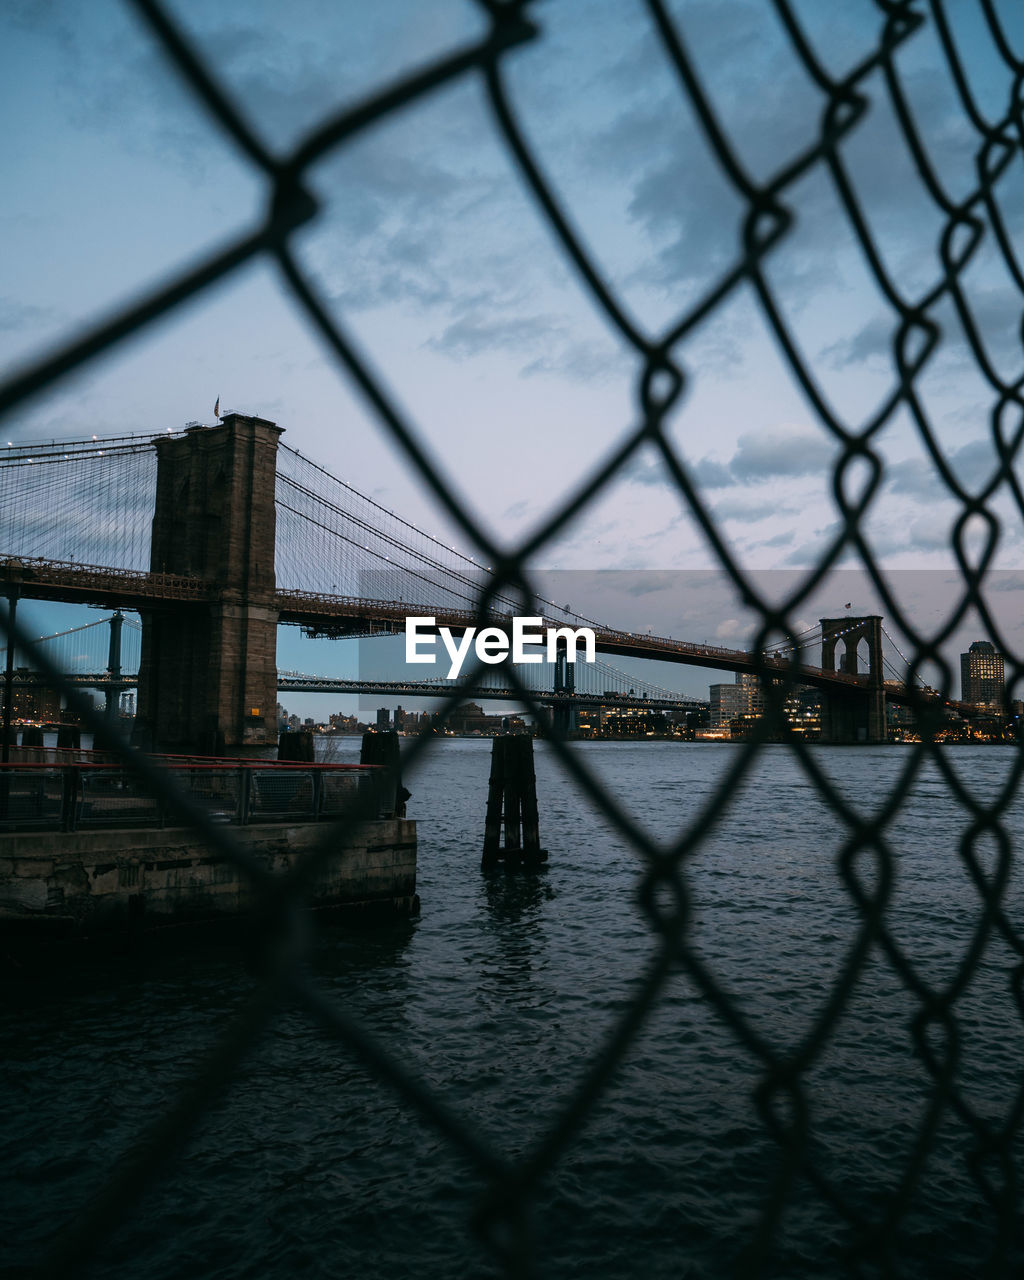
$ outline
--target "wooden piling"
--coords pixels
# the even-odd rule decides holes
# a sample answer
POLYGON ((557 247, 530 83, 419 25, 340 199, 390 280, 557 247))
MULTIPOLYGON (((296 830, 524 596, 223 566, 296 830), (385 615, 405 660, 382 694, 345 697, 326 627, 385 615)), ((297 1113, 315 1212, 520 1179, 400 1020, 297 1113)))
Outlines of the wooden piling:
POLYGON ((401 755, 398 735, 395 731, 366 732, 362 738, 360 757, 360 764, 381 766, 383 774, 380 792, 380 817, 404 817, 406 813, 406 803, 409 793, 402 785, 401 772, 401 755))
POLYGON ((503 737, 494 737, 492 744, 491 761, 488 786, 482 865, 486 867, 497 862, 500 856, 500 830, 502 813, 504 766, 504 746, 507 739, 503 737))
POLYGON ((547 852, 539 846, 539 828, 532 738, 524 734, 507 734, 493 738, 481 866, 490 868, 503 861, 507 867, 535 866, 547 860, 547 852), (504 846, 501 842, 502 825, 504 829, 504 846))
POLYGON ((314 763, 315 747, 313 734, 307 731, 284 731, 279 735, 278 752, 278 760, 283 761, 303 763, 314 763))
POLYGON ((538 808, 532 737, 520 735, 521 740, 525 745, 523 752, 524 759, 521 774, 521 789, 520 796, 522 823, 522 840, 524 855, 536 861, 544 861, 548 858, 546 851, 540 849, 538 808))

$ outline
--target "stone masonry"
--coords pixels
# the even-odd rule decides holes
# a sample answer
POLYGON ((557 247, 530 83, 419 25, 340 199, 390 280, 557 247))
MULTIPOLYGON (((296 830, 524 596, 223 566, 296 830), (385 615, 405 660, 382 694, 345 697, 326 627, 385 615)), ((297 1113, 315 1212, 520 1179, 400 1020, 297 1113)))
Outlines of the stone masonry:
MULTIPOLYGON (((184 828, 58 833, 29 832, 6 835, 0 862, 0 934, 14 927, 22 933, 68 936, 102 933, 141 923, 149 927, 238 915, 255 904, 248 878, 235 864, 208 849, 194 831, 184 828)), ((381 819, 365 823, 355 845, 325 857, 305 895, 308 906, 409 913, 416 908, 416 822, 404 819, 381 819)), ((271 872, 283 873, 325 835, 322 824, 273 825, 233 828, 232 835, 271 872)))
POLYGON ((276 705, 277 701, 275 579, 275 496, 277 443, 283 429, 261 418, 229 413, 218 426, 189 428, 182 436, 157 440, 158 474, 151 547, 151 570, 196 576, 216 585, 217 599, 211 603, 174 605, 144 613, 136 736, 141 746, 175 753, 234 754, 276 743, 276 705))

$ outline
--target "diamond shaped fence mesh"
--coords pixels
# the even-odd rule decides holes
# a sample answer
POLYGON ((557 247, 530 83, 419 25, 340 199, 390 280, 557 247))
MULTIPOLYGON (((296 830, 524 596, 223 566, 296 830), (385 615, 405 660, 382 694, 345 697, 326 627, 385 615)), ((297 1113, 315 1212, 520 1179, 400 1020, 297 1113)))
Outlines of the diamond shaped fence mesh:
MULTIPOLYGON (((908 639, 912 672, 930 663, 952 688, 943 646, 972 611, 1005 661, 1011 691, 1024 673, 1021 656, 989 608, 988 575, 1003 528, 995 500, 1024 516, 1017 460, 1024 432, 1023 376, 1003 377, 965 280, 983 247, 1001 260, 1019 340, 1024 282, 1011 179, 1024 157, 1024 59, 1015 54, 994 0, 977 1, 1006 80, 1008 105, 1002 118, 989 120, 975 99, 946 2, 875 0, 873 46, 840 77, 830 72, 792 0, 768 4, 820 99, 820 113, 803 121, 803 141, 774 173, 753 177, 687 44, 685 11, 656 0, 637 10, 672 66, 678 85, 743 213, 734 258, 700 297, 655 333, 638 325, 592 254, 521 125, 505 73, 509 58, 545 38, 544 7, 524 0, 478 0, 489 26, 482 38, 318 122, 288 154, 276 155, 171 14, 156 0, 134 0, 158 49, 266 185, 263 221, 123 311, 13 376, 0 387, 0 409, 12 411, 256 259, 279 269, 296 308, 376 415, 381 430, 495 577, 477 605, 482 619, 495 592, 532 593, 531 565, 646 449, 655 451, 740 599, 761 621, 757 649, 795 637, 798 610, 845 557, 864 567, 892 624, 908 639), (308 178, 315 163, 465 77, 483 81, 495 125, 531 199, 596 311, 616 332, 635 369, 635 419, 619 443, 520 546, 500 547, 450 491, 417 434, 302 264, 293 241, 324 212, 308 178), (688 461, 667 430, 700 375, 685 365, 687 344, 741 289, 751 292, 792 378, 838 451, 833 472, 820 477, 833 493, 839 522, 813 571, 801 575, 782 603, 768 597, 730 548, 688 461), (869 420, 854 429, 831 405, 789 324, 783 290, 771 273, 773 254, 801 225, 800 188, 809 174, 825 178, 889 312, 895 388, 869 420), (960 570, 955 599, 938 633, 921 632, 878 561, 863 527, 886 474, 880 441, 896 419, 909 420, 960 512, 949 537, 960 570), (899 123, 907 154, 939 221, 933 278, 925 285, 903 286, 879 240, 843 154, 872 108, 881 95, 899 123), (942 449, 919 384, 946 339, 937 313, 955 315, 989 397, 977 410, 989 423, 995 466, 980 485, 969 485, 942 449), (975 142, 973 187, 953 198, 925 141, 901 72, 900 53, 926 30, 937 40, 975 142)), ((749 1105, 777 1157, 771 1173, 761 1170, 756 1214, 742 1213, 722 1228, 734 1247, 728 1267, 739 1275, 796 1274, 776 1252, 779 1236, 809 1203, 824 1211, 835 1235, 805 1244, 808 1274, 929 1275, 914 1250, 924 1241, 915 1206, 936 1173, 936 1145, 948 1133, 976 1196, 975 1273, 1015 1275, 1024 1261, 1018 1185, 1024 1074, 1013 1062, 995 1107, 980 1103, 960 1069, 972 1035, 960 1003, 998 948, 1008 1043, 1016 1043, 1024 1007, 1014 811, 1023 765, 1019 753, 981 801, 927 735, 906 753, 886 799, 867 817, 798 736, 787 738, 805 793, 831 816, 822 838, 837 887, 857 921, 853 940, 801 1034, 772 1034, 709 962, 694 932, 693 861, 757 769, 770 733, 788 735, 777 706, 710 789, 693 822, 667 845, 651 838, 612 787, 548 729, 550 750, 634 859, 653 950, 629 1002, 562 1092, 542 1135, 505 1151, 310 975, 302 895, 328 850, 358 835, 359 818, 342 819, 283 880, 265 872, 172 776, 124 742, 116 748, 125 766, 216 851, 250 875, 261 900, 256 948, 260 985, 174 1099, 162 1103, 79 1215, 71 1205, 38 1274, 70 1275, 100 1251, 236 1085, 243 1061, 285 1007, 319 1026, 344 1057, 375 1077, 477 1180, 476 1213, 463 1227, 481 1239, 494 1272, 513 1276, 549 1273, 535 1222, 670 984, 682 978, 708 1018, 732 1037, 749 1105), (900 997, 907 1051, 921 1063, 920 1110, 906 1122, 899 1176, 872 1189, 871 1171, 842 1169, 842 1138, 816 1128, 816 1098, 827 1082, 831 1045, 869 981, 900 997), (948 981, 936 982, 888 911, 899 868, 899 820, 912 789, 926 773, 963 814, 961 828, 940 833, 965 875, 971 941, 948 981)), ((36 663, 72 700, 80 695, 40 651, 36 663)), ((433 750, 426 736, 409 747, 407 765, 433 750)), ((677 1274, 690 1274, 686 1247, 680 1246, 677 1274)), ((540 715, 536 697, 523 688, 522 705, 540 715)), ((83 704, 83 721, 102 730, 96 714, 83 704)), ((687 1072, 687 1039, 680 1037, 680 1071, 687 1072)))

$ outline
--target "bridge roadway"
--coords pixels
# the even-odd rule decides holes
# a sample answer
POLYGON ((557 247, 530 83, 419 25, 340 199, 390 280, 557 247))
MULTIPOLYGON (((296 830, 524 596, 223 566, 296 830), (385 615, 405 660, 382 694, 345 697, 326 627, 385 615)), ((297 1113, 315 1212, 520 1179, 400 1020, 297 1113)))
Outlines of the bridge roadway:
MULTIPOLYGON (((197 577, 165 573, 151 573, 37 558, 0 556, 0 585, 16 584, 21 597, 146 610, 164 604, 198 604, 215 600, 224 593, 213 584, 197 577)), ((777 670, 781 678, 789 672, 797 683, 816 687, 834 694, 854 694, 865 686, 868 678, 801 664, 793 668, 788 659, 768 657, 741 650, 613 629, 576 619, 544 620, 543 626, 590 625, 594 630, 598 653, 660 661, 740 673, 762 673, 777 670)), ((326 636, 403 633, 406 619, 416 609, 416 616, 435 616, 437 624, 458 633, 481 622, 472 610, 438 609, 401 602, 277 589, 272 599, 281 623, 304 626, 326 636)), ((901 704, 919 698, 898 682, 885 681, 885 699, 901 704)), ((487 625, 508 626, 510 615, 496 614, 487 618, 487 625)))

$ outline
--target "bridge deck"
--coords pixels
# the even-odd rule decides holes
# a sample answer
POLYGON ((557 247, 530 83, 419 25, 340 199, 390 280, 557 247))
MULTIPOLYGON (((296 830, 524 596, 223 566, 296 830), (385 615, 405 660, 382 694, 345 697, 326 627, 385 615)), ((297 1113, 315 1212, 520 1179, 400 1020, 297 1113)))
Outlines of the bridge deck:
MULTIPOLYGON (((17 583, 22 597, 72 602, 88 602, 130 609, 209 602, 219 597, 217 587, 201 578, 25 557, 0 557, 0 581, 17 583)), ((855 694, 866 686, 868 678, 801 664, 794 667, 788 659, 768 657, 745 651, 592 625, 599 653, 660 661, 738 673, 778 672, 780 678, 790 675, 795 682, 835 693, 855 694)), ((325 634, 402 632, 412 607, 406 602, 290 590, 276 590, 272 600, 282 623, 307 626, 325 634)), ((418 615, 435 617, 438 624, 458 633, 481 622, 473 611, 416 606, 418 615)), ((886 681, 885 693, 888 700, 901 703, 915 696, 886 681)), ((509 626, 510 614, 495 614, 485 620, 487 625, 509 626)), ((584 625, 576 621, 544 619, 543 626, 584 625)))

